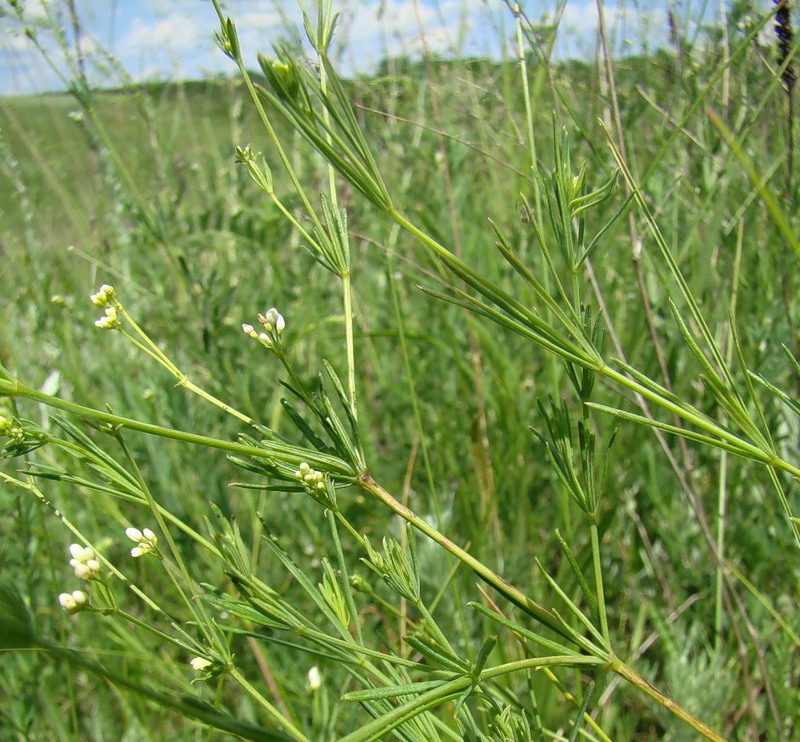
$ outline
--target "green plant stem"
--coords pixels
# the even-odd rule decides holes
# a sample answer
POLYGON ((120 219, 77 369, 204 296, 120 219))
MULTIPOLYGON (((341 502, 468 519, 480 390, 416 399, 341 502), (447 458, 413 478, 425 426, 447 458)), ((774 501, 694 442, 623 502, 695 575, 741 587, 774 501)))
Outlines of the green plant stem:
POLYGON ((100 608, 94 609, 101 614, 110 617, 117 617, 144 631, 152 634, 183 651, 187 651, 188 645, 192 642, 192 638, 184 632, 186 638, 183 642, 155 627, 152 621, 140 619, 133 615, 114 606, 106 609, 100 608))
MULTIPOLYGON (((238 52, 234 61, 238 67, 241 77, 244 82, 262 124, 267 132, 277 154, 303 206, 316 228, 323 234, 323 228, 309 200, 273 127, 266 113, 242 58, 238 52)), ((226 22, 218 0, 211 0, 216 11, 221 24, 226 22)))
POLYGON ((600 555, 600 548, 598 528, 596 523, 592 522, 590 526, 591 545, 595 587, 596 591, 597 608, 599 616, 601 633, 607 646, 610 646, 610 637, 608 625, 608 619, 605 601, 604 588, 600 555))
POLYGON ((472 678, 465 676, 459 676, 419 696, 411 702, 397 707, 363 726, 358 730, 341 738, 338 742, 370 742, 374 740, 382 739, 392 730, 408 719, 412 719, 425 711, 436 707, 448 700, 459 696, 467 690, 473 682, 472 678))
MULTIPOLYGON (((350 254, 345 254, 346 269, 341 275, 345 324, 346 355, 348 372, 348 391, 353 417, 357 422, 357 399, 356 392, 352 300, 352 281, 350 267, 350 254)), ((328 94, 327 76, 323 58, 327 51, 326 45, 330 40, 332 29, 332 4, 328 2, 318 4, 318 30, 315 45, 318 55, 320 88, 325 98, 328 94)), ((338 196, 336 186, 336 171, 332 164, 328 161, 328 186, 332 207, 338 209, 338 196)), ((332 146, 330 111, 324 107, 322 112, 327 142, 332 146)), ((349 253, 349 246, 344 238, 344 247, 349 253)), ((336 225, 328 225, 329 229, 337 229, 336 225)))
POLYGON ((415 606, 422 616, 425 627, 430 633, 433 638, 443 646, 452 654, 458 656, 455 650, 424 603, 421 600, 415 603, 415 606))
POLYGON ((278 456, 284 461, 298 465, 304 461, 335 472, 347 476, 356 476, 346 463, 335 457, 320 454, 318 458, 312 457, 307 449, 264 441, 262 447, 256 447, 178 430, 139 421, 81 405, 44 393, 23 384, 17 380, 0 379, 0 394, 28 399, 87 418, 101 421, 139 432, 206 447, 218 449, 253 457, 270 459, 278 456))
MULTIPOLYGON (((725 448, 740 455, 788 472, 793 476, 800 477, 800 469, 777 456, 772 450, 766 449, 732 433, 702 416, 692 408, 677 403, 663 394, 656 393, 652 389, 611 367, 598 357, 589 344, 585 356, 575 361, 621 386, 637 392, 647 399, 707 432, 714 438, 715 445, 725 448)), ((450 267, 466 268, 465 264, 448 250, 419 229, 402 214, 391 208, 388 212, 393 219, 435 253, 450 267)), ((709 347, 716 348, 695 304, 692 315, 705 330, 704 336, 709 342, 709 347)), ((642 198, 622 160, 618 161, 637 196, 642 198)), ((680 283, 683 279, 673 262, 673 274, 680 283)), ((687 295, 688 289, 683 282, 683 294, 687 295)), ((680 429, 675 429, 676 434, 686 434, 680 429)), ((597 405, 589 405, 602 409, 607 409, 597 405)), ((671 258, 667 251, 664 257, 671 258)), ((582 335, 577 338, 580 343, 582 335)))
POLYGON ((341 573, 344 596, 351 615, 351 620, 354 626, 356 635, 356 640, 359 645, 364 645, 360 623, 357 607, 354 600, 353 591, 350 585, 349 574, 337 527, 336 526, 337 514, 327 508, 325 514, 334 543, 339 569, 341 573))
POLYGON ((572 667, 576 666, 589 667, 599 667, 605 664, 604 660, 594 657, 582 655, 565 655, 557 656, 532 657, 486 668, 480 675, 480 680, 484 681, 496 678, 508 674, 530 669, 536 669, 544 667, 563 666, 572 667))
MULTIPOLYGON (((376 483, 366 472, 359 479, 360 486, 378 499, 411 524, 469 567, 484 580, 516 605, 533 615, 543 624, 563 635, 562 631, 557 627, 555 616, 469 554, 423 520, 376 483)), ((724 738, 670 698, 655 688, 636 672, 612 655, 606 666, 656 701, 667 710, 691 726, 706 738, 715 742, 724 742, 724 738)), ((595 656, 587 659, 587 664, 601 664, 595 656)), ((605 637, 609 628, 605 625, 605 637)))
POLYGON ((615 656, 609 664, 609 669, 622 677, 642 692, 647 695, 668 711, 689 725, 705 738, 714 742, 726 742, 725 738, 716 732, 703 722, 663 693, 654 687, 634 670, 622 662, 615 656))
POLYGON ((676 413, 683 419, 696 425, 716 438, 721 439, 720 443, 727 444, 727 448, 738 455, 753 459, 769 466, 786 471, 796 478, 800 478, 800 468, 788 463, 772 452, 767 452, 750 442, 699 416, 659 394, 655 393, 647 387, 606 365, 592 369, 622 386, 640 394, 645 398, 668 410, 676 413))
POLYGON ((192 382, 151 339, 138 325, 121 303, 116 302, 114 306, 118 311, 132 327, 141 340, 122 329, 118 330, 125 338, 161 365, 178 380, 179 385, 184 387, 193 393, 229 414, 235 417, 246 424, 252 424, 253 420, 192 382))
MULTIPOLYGON (((728 451, 721 451, 720 460, 720 472, 717 507, 716 561, 715 610, 715 650, 721 652, 723 637, 724 596, 725 578, 724 568, 725 562, 725 539, 727 523, 727 500, 728 494, 727 481, 728 451)), ((744 225, 741 218, 737 223, 737 237, 731 284, 731 297, 729 303, 729 314, 731 325, 728 330, 726 353, 726 362, 731 363, 734 351, 733 324, 736 320, 744 239, 744 225)))
POLYGON ((345 325, 345 336, 348 377, 348 390, 353 417, 357 422, 357 404, 355 370, 354 337, 353 326, 352 295, 351 275, 349 271, 341 276, 342 284, 345 325))
POLYGON ((375 497, 418 530, 430 538, 470 568, 483 579, 513 603, 534 616, 542 623, 563 636, 563 632, 558 625, 556 618, 552 614, 456 544, 416 514, 373 480, 369 473, 365 472, 359 478, 357 482, 361 488, 375 497))
MULTIPOLYGON (((189 572, 158 505, 153 496, 136 462, 121 433, 118 430, 115 436, 136 476, 141 490, 175 560, 179 572, 185 583, 194 589, 194 582, 189 572)), ((202 602, 195 602, 189 598, 170 566, 165 561, 164 566, 167 574, 178 594, 197 623, 207 642, 217 650, 221 649, 213 633, 208 628, 212 623, 202 602)))

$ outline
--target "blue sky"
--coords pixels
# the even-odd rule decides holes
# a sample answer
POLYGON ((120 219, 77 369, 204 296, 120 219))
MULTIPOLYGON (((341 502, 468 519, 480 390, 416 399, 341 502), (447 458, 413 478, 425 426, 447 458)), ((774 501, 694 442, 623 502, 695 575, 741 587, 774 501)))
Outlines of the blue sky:
MULTIPOLYGON (((155 79, 193 79, 220 72, 233 73, 232 64, 215 46, 211 34, 219 26, 210 0, 75 0, 82 28, 82 44, 90 59, 90 78, 94 84, 121 84, 124 74, 109 74, 107 52, 114 56, 129 77, 136 81, 155 79)), ((334 0, 335 9, 342 12, 336 51, 340 68, 346 75, 354 71, 369 72, 385 54, 420 54, 420 24, 429 50, 442 54, 461 53, 497 57, 504 38, 507 46, 513 34, 513 20, 503 0, 388 0, 334 0)), ((0 16, 0 94, 20 94, 64 88, 58 77, 22 32, 22 26, 14 19, 0 16)), ((287 28, 300 29, 300 13, 295 0, 227 0, 226 11, 235 20, 246 60, 254 67, 256 52, 269 53, 273 42, 287 36, 287 28)), ((610 0, 606 4, 606 20, 617 50, 638 51, 641 39, 646 38, 651 49, 663 44, 666 37, 666 7, 665 2, 610 0)), ((595 47, 597 16, 595 0, 569 0, 560 28, 556 56, 591 56, 595 47)), ((45 28, 51 21, 69 27, 61 0, 23 0, 26 23, 35 28, 55 66, 64 69, 65 57, 53 33, 45 28)), ((529 17, 536 22, 554 17, 555 0, 530 0, 521 3, 529 17)), ((313 9, 313 0, 305 1, 313 9)))

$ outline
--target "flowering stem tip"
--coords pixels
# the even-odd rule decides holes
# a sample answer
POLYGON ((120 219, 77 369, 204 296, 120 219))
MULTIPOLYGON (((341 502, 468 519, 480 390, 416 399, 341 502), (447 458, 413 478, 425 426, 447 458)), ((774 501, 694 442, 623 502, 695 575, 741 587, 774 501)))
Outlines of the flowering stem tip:
POLYGON ((158 539, 154 532, 148 528, 140 530, 136 528, 130 527, 126 529, 126 535, 129 539, 137 544, 131 551, 131 556, 137 558, 149 554, 153 554, 158 555, 157 543, 158 539))
POLYGON ((101 569, 100 563, 95 557, 95 553, 91 547, 84 547, 78 544, 70 544, 69 551, 72 557, 68 564, 74 569, 76 577, 83 580, 89 580, 98 575, 101 569))
POLYGON ((77 590, 71 593, 61 593, 58 597, 59 603, 66 613, 71 614, 77 613, 84 607, 88 600, 88 596, 82 591, 77 590))

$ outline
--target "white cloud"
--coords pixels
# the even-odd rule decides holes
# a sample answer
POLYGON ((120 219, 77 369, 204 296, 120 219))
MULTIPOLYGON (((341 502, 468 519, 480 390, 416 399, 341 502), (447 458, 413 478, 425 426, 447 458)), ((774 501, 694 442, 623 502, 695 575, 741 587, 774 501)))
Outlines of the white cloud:
MULTIPOLYGON (((423 48, 436 55, 447 56, 455 52, 498 58, 500 50, 513 34, 514 22, 504 0, 385 0, 335 0, 335 10, 342 12, 334 43, 334 54, 343 74, 372 71, 382 58, 404 55, 420 58, 423 48)), ((121 7, 135 12, 118 26, 113 51, 135 79, 176 76, 194 77, 221 70, 234 73, 233 64, 218 51, 211 36, 219 26, 212 5, 206 0, 121 0, 116 10, 122 19, 121 7)), ((255 66, 256 52, 270 53, 272 44, 293 32, 285 26, 290 23, 304 36, 297 0, 228 0, 225 11, 235 20, 243 53, 248 66, 255 66)), ((638 52, 639 46, 624 47, 627 38, 639 43, 646 38, 653 48, 665 40, 667 27, 664 7, 652 7, 645 15, 620 0, 608 0, 617 4, 606 5, 605 17, 613 50, 638 52)), ((596 45, 598 22, 595 0, 568 0, 559 28, 555 51, 556 59, 591 54, 596 45)), ((36 73, 43 65, 18 30, 0 23, 0 68, 0 88, 8 90, 11 77, 17 77, 11 88, 18 88, 24 79, 36 80, 36 73)), ((84 21, 86 51, 98 48, 96 38, 104 39, 110 21, 108 0, 76 0, 84 21)), ((526 13, 534 24, 553 18, 557 0, 526 0, 526 13)), ((32 20, 45 17, 46 4, 55 0, 29 0, 24 7, 32 20)), ((307 2, 312 24, 316 25, 315 3, 307 2)), ((48 44, 55 55, 58 47, 48 44)))
POLYGON ((210 36, 210 31, 205 19, 201 20, 180 12, 173 12, 150 23, 136 17, 131 25, 117 43, 117 53, 123 57, 144 52, 153 53, 157 51, 166 51, 172 55, 178 55, 197 48, 198 43, 207 42, 210 36))
POLYGON ((349 61, 348 65, 360 70, 370 70, 381 58, 404 55, 419 56, 424 48, 435 54, 446 54, 454 50, 455 36, 454 30, 457 26, 458 17, 465 5, 459 0, 446 0, 439 5, 438 10, 432 6, 421 3, 416 7, 413 0, 370 0, 363 2, 355 0, 343 12, 337 39, 338 47, 349 61))
MULTIPOLYGON (((624 29, 626 33, 637 35, 649 28, 656 27, 666 28, 666 11, 662 8, 653 8, 649 13, 643 13, 631 7, 615 5, 604 5, 604 19, 607 30, 612 34, 624 29)), ((562 18, 560 26, 561 32, 576 33, 586 38, 594 36, 600 26, 596 3, 590 2, 581 4, 573 2, 568 3, 562 18)), ((554 14, 549 14, 551 19, 554 14)))
POLYGON ((248 11, 236 15, 234 19, 236 24, 237 29, 240 33, 243 29, 253 28, 258 29, 268 29, 277 28, 282 25, 282 20, 278 11, 248 11))

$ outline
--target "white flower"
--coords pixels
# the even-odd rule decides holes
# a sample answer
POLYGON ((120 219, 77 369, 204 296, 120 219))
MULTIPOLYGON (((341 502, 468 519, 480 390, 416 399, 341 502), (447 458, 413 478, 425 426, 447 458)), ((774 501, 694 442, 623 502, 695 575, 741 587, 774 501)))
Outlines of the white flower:
POLYGON ((72 592, 72 596, 78 605, 83 605, 88 601, 88 596, 83 591, 77 590, 72 592))
POLYGON ((59 602, 62 608, 68 613, 74 613, 77 609, 77 602, 71 594, 65 593, 61 593, 58 597, 59 602))
POLYGON ((72 566, 75 574, 78 579, 85 580, 89 580, 92 575, 92 571, 88 565, 81 563, 76 560, 70 560, 70 566, 72 566))
POLYGON ((261 325, 264 331, 258 331, 251 325, 247 323, 242 323, 242 328, 243 332, 253 339, 257 339, 263 346, 272 351, 280 354, 281 350, 281 337, 286 325, 284 317, 278 311, 275 307, 271 307, 264 314, 260 313, 257 315, 258 321, 261 325))
POLYGON ((84 547, 78 544, 71 544, 69 547, 69 552, 73 558, 69 560, 69 564, 74 570, 75 574, 79 579, 86 580, 90 579, 101 570, 101 564, 95 557, 94 550, 90 547, 84 547))
POLYGON ((130 552, 132 557, 137 558, 150 553, 156 553, 157 537, 151 529, 147 528, 140 530, 136 528, 130 527, 125 530, 126 535, 129 539, 137 544, 130 552))
POLYGON ((278 336, 282 334, 285 327, 285 320, 274 306, 267 311, 265 315, 259 315, 258 319, 264 327, 267 332, 268 332, 274 329, 278 336))
POLYGON ((279 336, 282 334, 285 328, 285 319, 275 308, 271 308, 267 315, 274 327, 279 336))
POLYGON ((195 657, 190 660, 190 664, 193 669, 198 672, 201 672, 211 666, 212 662, 204 658, 200 657, 195 657))
POLYGON ((61 606, 68 614, 73 614, 79 611, 87 603, 88 597, 84 592, 78 590, 70 594, 68 593, 63 593, 59 594, 58 599, 61 606))
POLYGON ((94 558, 94 550, 90 547, 85 547, 74 543, 69 546, 69 551, 74 560, 81 562, 85 562, 94 558))
POLYGON ((282 353, 282 344, 281 337, 286 325, 285 319, 278 311, 275 307, 271 307, 264 314, 260 313, 256 316, 263 329, 259 332, 251 325, 247 323, 242 323, 242 328, 243 332, 253 339, 257 339, 263 346, 279 355, 282 353))
POLYGON ((320 688, 321 684, 321 675, 318 667, 316 665, 311 667, 309 671, 307 676, 307 680, 308 686, 311 691, 316 691, 320 688))

